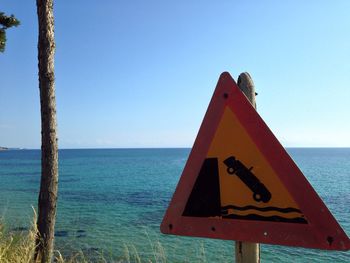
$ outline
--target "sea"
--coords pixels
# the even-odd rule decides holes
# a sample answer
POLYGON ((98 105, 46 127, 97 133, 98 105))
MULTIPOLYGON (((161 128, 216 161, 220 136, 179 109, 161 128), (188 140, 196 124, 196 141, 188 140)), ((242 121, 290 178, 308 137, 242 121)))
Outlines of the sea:
MULTIPOLYGON (((191 149, 175 149, 68 149, 59 151, 59 191, 55 238, 55 248, 65 256, 71 256, 82 252, 87 260, 96 261, 102 257, 108 262, 234 262, 234 241, 227 241, 212 239, 161 235, 159 228, 162 219, 179 179, 191 149)), ((27 231, 32 224, 37 203, 40 180, 40 150, 9 150, 0 152, 0 219, 12 231, 27 231)), ((350 148, 287 148, 288 152, 348 235, 350 235, 350 148)), ((350 262, 350 252, 328 251, 261 244, 261 262, 350 262)))

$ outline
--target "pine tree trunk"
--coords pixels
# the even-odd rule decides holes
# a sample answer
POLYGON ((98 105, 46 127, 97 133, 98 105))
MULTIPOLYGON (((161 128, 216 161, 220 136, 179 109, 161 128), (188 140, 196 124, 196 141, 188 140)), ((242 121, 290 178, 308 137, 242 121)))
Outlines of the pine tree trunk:
POLYGON ((39 26, 38 51, 39 80, 41 115, 41 138, 42 142, 41 149, 41 181, 38 205, 38 219, 37 224, 38 230, 37 247, 35 256, 35 260, 39 260, 43 263, 51 262, 53 251, 54 231, 56 212, 56 207, 58 187, 58 152, 56 130, 56 110, 54 76, 54 55, 55 51, 54 30, 53 0, 37 0, 37 11, 39 26))

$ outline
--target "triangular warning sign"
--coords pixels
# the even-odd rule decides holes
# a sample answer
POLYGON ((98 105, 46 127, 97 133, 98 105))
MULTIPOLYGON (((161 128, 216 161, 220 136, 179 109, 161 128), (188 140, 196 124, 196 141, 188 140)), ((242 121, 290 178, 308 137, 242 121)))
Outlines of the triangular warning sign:
POLYGON ((235 82, 228 73, 222 73, 195 142, 171 202, 161 225, 161 232, 169 234, 204 237, 252 242, 335 250, 350 250, 350 240, 299 169, 240 90, 235 82))

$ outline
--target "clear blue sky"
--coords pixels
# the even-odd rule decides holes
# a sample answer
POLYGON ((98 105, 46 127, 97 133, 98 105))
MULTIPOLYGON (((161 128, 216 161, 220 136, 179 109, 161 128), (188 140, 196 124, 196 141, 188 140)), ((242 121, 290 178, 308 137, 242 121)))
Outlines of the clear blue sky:
MULTIPOLYGON (((178 1, 151 1, 75 0, 71 1, 55 1, 56 67, 56 87, 59 142, 59 148, 106 147, 191 147, 193 143, 220 73, 228 70, 236 79, 240 72, 247 71, 253 76, 258 93, 257 101, 259 113, 285 147, 331 146, 350 146, 350 1, 178 1)), ((37 22, 35 1, 1 0, 0 10, 8 14, 15 14, 21 21, 21 27, 8 30, 8 40, 5 53, 0 55, 0 146, 40 148, 40 115, 37 73, 37 22)))

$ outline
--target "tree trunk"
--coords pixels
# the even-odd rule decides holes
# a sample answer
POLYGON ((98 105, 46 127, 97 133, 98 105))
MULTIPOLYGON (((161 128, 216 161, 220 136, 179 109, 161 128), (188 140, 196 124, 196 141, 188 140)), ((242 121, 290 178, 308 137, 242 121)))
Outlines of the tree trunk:
POLYGON ((38 47, 39 84, 40 94, 41 118, 41 181, 38 205, 38 219, 37 223, 38 231, 38 236, 36 242, 37 246, 35 256, 35 260, 41 260, 42 263, 47 263, 51 262, 53 251, 54 231, 56 212, 56 207, 58 187, 58 152, 56 130, 56 110, 54 76, 54 55, 55 51, 54 30, 53 0, 36 0, 39 29, 38 47))

